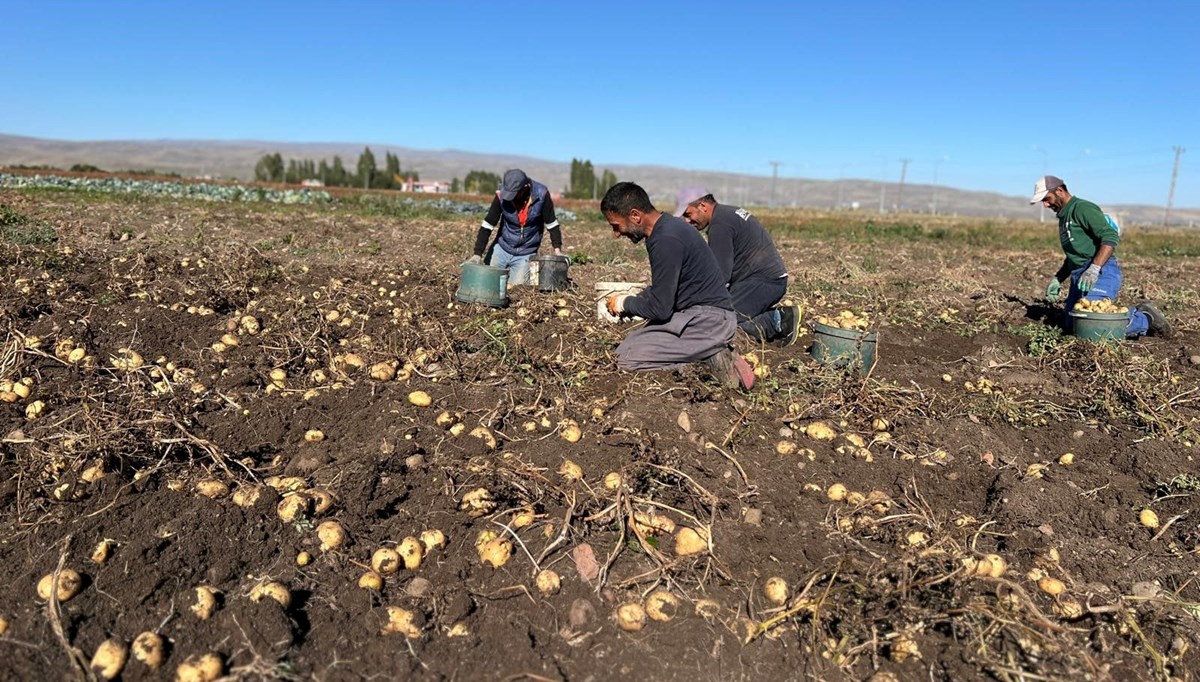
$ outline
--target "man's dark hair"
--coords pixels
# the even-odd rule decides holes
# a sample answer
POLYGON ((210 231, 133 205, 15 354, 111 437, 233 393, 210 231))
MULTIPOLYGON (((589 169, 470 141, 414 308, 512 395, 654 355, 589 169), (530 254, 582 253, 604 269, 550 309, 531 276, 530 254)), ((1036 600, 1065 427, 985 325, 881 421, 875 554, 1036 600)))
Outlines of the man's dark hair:
POLYGON ((643 212, 649 212, 655 210, 645 190, 637 184, 630 182, 619 182, 608 189, 600 204, 601 213, 605 215, 614 214, 623 217, 628 216, 632 210, 637 209, 643 212))
POLYGON ((714 205, 714 206, 719 204, 715 199, 712 193, 710 193, 696 200, 696 202, 702 201, 714 205))

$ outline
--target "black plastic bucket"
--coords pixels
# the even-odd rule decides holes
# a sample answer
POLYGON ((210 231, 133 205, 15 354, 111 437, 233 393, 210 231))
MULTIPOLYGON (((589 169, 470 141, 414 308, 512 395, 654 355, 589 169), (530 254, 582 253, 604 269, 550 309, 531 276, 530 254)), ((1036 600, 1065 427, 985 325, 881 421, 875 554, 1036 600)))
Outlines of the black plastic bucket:
POLYGON ((568 272, 570 260, 566 255, 547 255, 533 258, 538 264, 538 290, 543 291, 556 291, 565 289, 569 286, 568 272))

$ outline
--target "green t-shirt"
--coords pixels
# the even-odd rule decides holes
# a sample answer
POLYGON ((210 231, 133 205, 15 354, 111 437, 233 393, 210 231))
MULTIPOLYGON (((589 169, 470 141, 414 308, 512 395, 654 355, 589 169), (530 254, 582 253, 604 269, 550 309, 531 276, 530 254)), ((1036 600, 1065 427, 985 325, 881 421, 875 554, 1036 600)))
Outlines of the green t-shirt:
POLYGON ((1101 244, 1109 244, 1115 248, 1119 241, 1119 234, 1106 220, 1102 211, 1096 204, 1073 196, 1058 213, 1060 241, 1067 261, 1074 268, 1083 267, 1091 262, 1101 244))

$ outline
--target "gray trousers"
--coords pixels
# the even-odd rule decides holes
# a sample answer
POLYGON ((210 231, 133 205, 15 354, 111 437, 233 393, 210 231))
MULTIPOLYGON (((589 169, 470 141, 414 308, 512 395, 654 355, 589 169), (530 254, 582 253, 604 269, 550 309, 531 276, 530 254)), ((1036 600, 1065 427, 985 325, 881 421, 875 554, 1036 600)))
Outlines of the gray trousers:
POLYGON ((737 330, 737 319, 734 311, 708 306, 697 306, 676 312, 665 322, 647 324, 630 332, 615 351, 619 369, 629 371, 673 369, 685 364, 706 359, 729 346, 737 330))

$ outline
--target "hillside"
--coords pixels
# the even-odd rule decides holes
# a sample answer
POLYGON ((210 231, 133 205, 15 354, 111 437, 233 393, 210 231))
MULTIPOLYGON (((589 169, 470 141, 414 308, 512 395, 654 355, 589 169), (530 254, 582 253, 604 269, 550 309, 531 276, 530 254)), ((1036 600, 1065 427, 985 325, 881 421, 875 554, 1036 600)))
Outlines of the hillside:
MULTIPOLYGON (((498 171, 517 166, 557 191, 568 185, 570 163, 512 155, 483 154, 457 150, 435 150, 362 143, 303 143, 248 141, 182 140, 62 141, 0 134, 0 166, 23 165, 48 165, 65 169, 76 164, 91 164, 107 170, 148 169, 185 175, 252 179, 254 165, 264 154, 279 152, 284 158, 329 159, 339 154, 349 168, 368 145, 379 159, 388 151, 400 157, 403 168, 416 168, 425 180, 460 178, 472 169, 498 171)), ((677 188, 686 185, 705 185, 722 201, 742 205, 766 205, 772 202, 772 177, 653 166, 607 165, 597 161, 597 173, 607 167, 621 179, 633 180, 646 187, 656 202, 665 207, 672 206, 677 188)), ((779 178, 774 188, 775 202, 782 206, 832 208, 838 205, 865 211, 879 211, 882 197, 886 210, 894 210, 898 184, 856 179, 838 181, 779 178)), ((904 210, 950 214, 1027 218, 1038 213, 1024 197, 909 183, 903 187, 904 210)), ((1125 205, 1105 207, 1125 224, 1158 224, 1163 218, 1162 206, 1125 205)), ((1200 223, 1200 209, 1175 209, 1172 223, 1200 223)))

